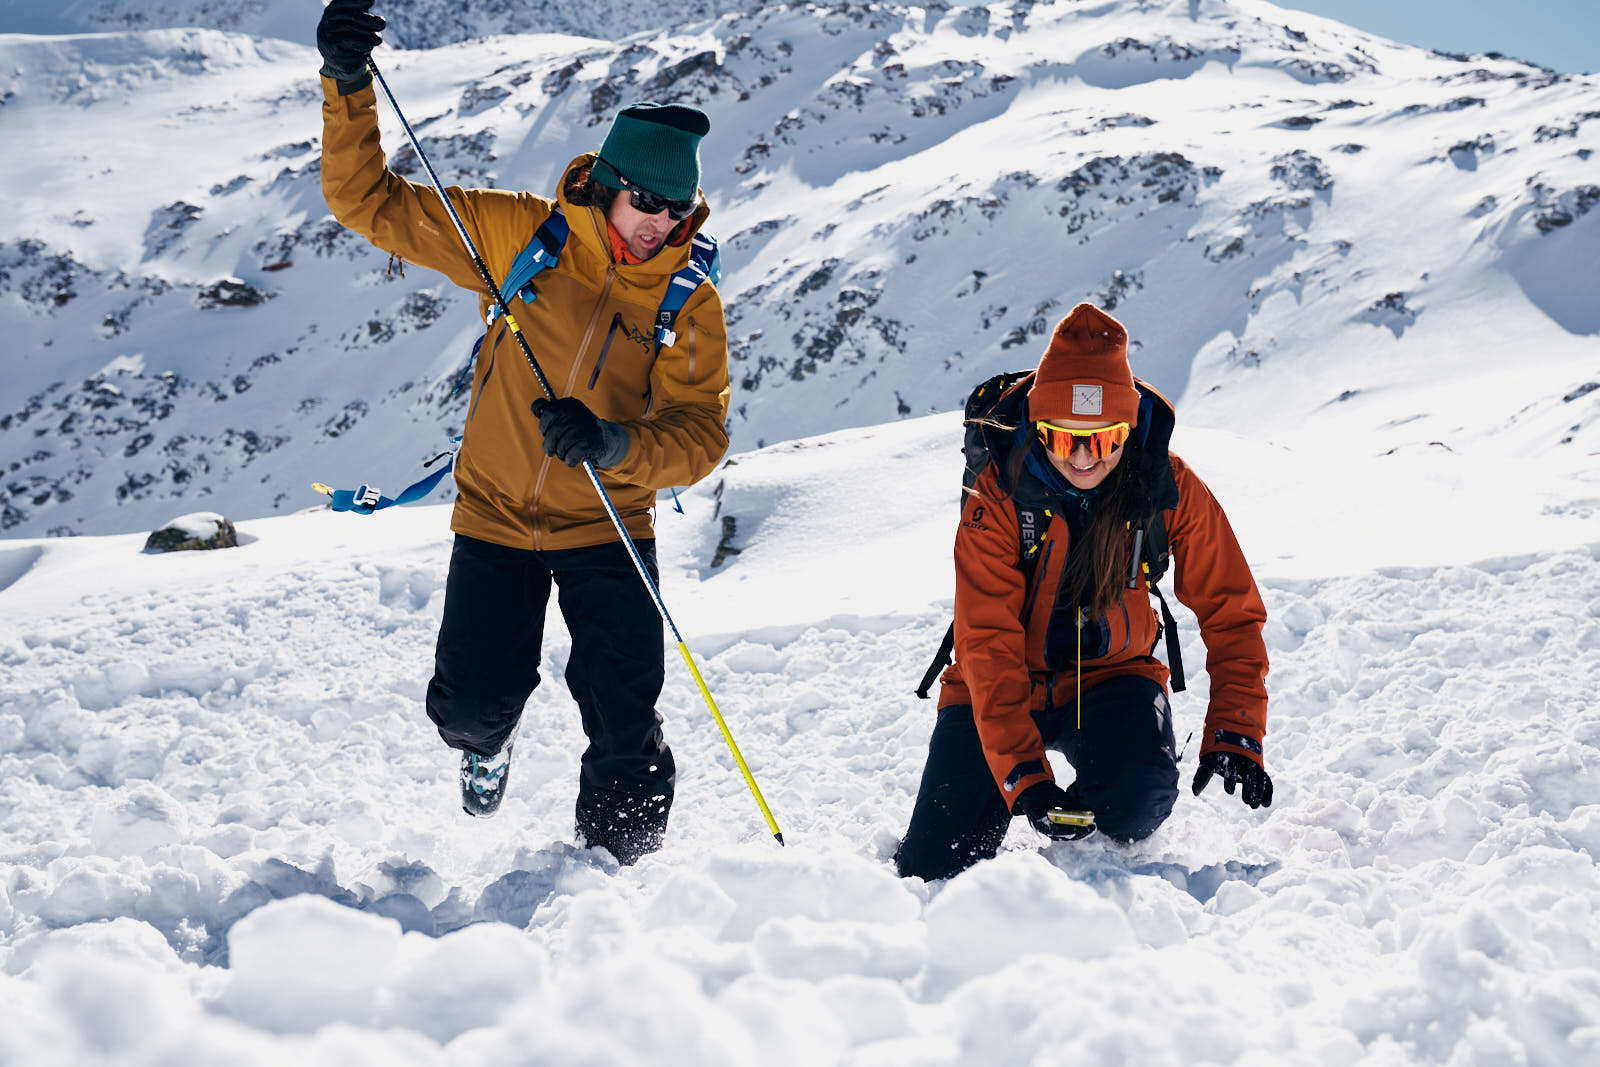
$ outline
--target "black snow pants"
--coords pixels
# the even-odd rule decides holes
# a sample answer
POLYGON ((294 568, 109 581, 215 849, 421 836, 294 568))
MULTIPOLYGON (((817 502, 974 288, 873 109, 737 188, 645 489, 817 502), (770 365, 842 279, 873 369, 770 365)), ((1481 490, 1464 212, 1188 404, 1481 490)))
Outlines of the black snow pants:
MULTIPOLYGON (((1060 751, 1078 774, 1067 793, 1095 814, 1097 830, 1121 842, 1147 838, 1169 816, 1178 794, 1177 756, 1168 697, 1161 685, 1140 676, 1123 676, 1104 681, 1082 693, 1082 725, 1079 729, 1076 702, 1033 715, 1048 748, 1060 751)), ((996 855, 1012 817, 984 757, 970 705, 951 705, 939 711, 909 827, 895 858, 900 875, 929 879, 950 878, 978 861, 996 855)))
MULTIPOLYGON (((509 548, 458 534, 452 552, 433 678, 427 690, 426 710, 447 745, 488 756, 500 751, 516 726, 528 698, 538 684, 545 614, 553 580, 572 644, 564 679, 580 711, 588 746, 582 755, 575 828, 587 846, 603 846, 625 864, 661 846, 674 793, 675 765, 655 705, 664 682, 663 623, 623 544, 619 542, 565 550, 537 551, 509 548)), ((635 542, 653 579, 658 577, 653 539, 635 542)))

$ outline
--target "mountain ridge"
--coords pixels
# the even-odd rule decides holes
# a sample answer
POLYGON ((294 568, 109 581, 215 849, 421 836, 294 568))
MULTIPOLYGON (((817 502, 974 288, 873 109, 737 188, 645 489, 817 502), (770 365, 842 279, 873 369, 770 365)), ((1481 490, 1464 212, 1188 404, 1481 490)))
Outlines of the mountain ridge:
MULTIPOLYGON (((1245 0, 1155 4, 999 4, 983 8, 769 7, 611 43, 571 37, 509 36, 379 56, 444 180, 548 190, 567 159, 597 142, 617 105, 639 96, 699 103, 712 115, 704 182, 724 249, 735 449, 952 408, 989 372, 1034 361, 1050 326, 1076 299, 1092 299, 1130 323, 1136 371, 1180 400, 1186 421, 1255 430, 1303 447, 1358 439, 1373 454, 1443 445, 1466 454, 1499 441, 1576 470, 1594 449, 1599 311, 1580 267, 1598 248, 1600 82, 1501 59, 1450 59, 1245 0), (1530 376, 1473 340, 1499 331, 1539 357, 1530 376)), ((1 526, 11 536, 140 528, 202 503, 247 517, 312 505, 305 483, 401 479, 462 423, 465 398, 451 393, 476 329, 470 298, 431 273, 395 263, 332 221, 320 199, 314 51, 291 44, 208 30, 154 30, 89 38, 9 37, 0 119, 21 142, 17 218, 0 237, 0 318, 16 341, 0 416, 1 526), (99 171, 48 136, 63 121, 102 151, 99 171), (190 161, 173 184, 164 158, 190 161)), ((384 103, 384 138, 396 167, 421 177, 384 103)))

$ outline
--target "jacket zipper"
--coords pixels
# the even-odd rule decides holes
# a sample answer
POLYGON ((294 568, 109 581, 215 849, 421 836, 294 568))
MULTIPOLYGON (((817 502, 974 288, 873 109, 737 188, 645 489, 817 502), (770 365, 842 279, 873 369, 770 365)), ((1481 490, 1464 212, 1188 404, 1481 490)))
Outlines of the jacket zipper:
POLYGON ((1085 612, 1082 607, 1076 607, 1075 612, 1075 619, 1077 631, 1076 686, 1075 703, 1076 727, 1081 733, 1082 725, 1081 703, 1082 697, 1082 640, 1085 612))
POLYGON ((688 333, 688 354, 689 358, 688 375, 688 384, 692 387, 695 383, 695 373, 697 350, 696 341, 697 327, 694 319, 691 315, 688 319, 689 328, 688 333))
POLYGON ((487 368, 482 383, 478 388, 477 395, 473 398, 467 421, 470 422, 474 416, 478 405, 486 391, 494 368, 496 356, 499 344, 503 338, 505 328, 503 325, 491 344, 487 368))
MULTIPOLYGON (((586 352, 596 331, 597 325, 615 279, 616 269, 614 263, 609 263, 603 285, 582 339, 577 349, 578 357, 573 360, 569 375, 560 396, 571 396, 581 368, 582 354, 586 352)), ((539 467, 530 508, 530 521, 532 525, 534 550, 542 550, 542 531, 538 515, 538 501, 547 477, 553 456, 545 455, 539 467)))
POLYGON ((1048 561, 1054 542, 1046 537, 1040 559, 1033 572, 1033 581, 1032 586, 1029 590, 1021 617, 1024 625, 1025 631, 1044 575, 1047 571, 1048 561))
POLYGON ((623 325, 623 319, 619 311, 614 316, 592 373, 587 383, 587 389, 591 391, 595 388, 600 373, 615 335, 623 325))

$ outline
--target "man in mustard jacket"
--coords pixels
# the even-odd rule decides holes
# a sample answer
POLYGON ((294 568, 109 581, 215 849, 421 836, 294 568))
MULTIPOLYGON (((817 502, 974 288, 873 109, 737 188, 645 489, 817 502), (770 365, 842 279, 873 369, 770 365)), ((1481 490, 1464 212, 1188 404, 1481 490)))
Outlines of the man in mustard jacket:
MULTIPOLYGON (((452 187, 447 193, 497 282, 559 204, 571 228, 557 265, 537 275, 535 300, 505 296, 560 400, 548 401, 502 316, 496 316, 481 342, 456 470, 455 539, 427 711, 446 744, 461 751, 462 807, 480 817, 496 811, 506 788, 511 746, 525 702, 538 683, 544 614, 553 581, 572 643, 565 676, 589 742, 582 758, 575 824, 582 845, 605 848, 625 864, 660 846, 674 795, 675 767, 655 706, 664 678, 662 620, 581 465, 591 461, 653 577, 657 576, 651 514, 658 489, 695 482, 710 472, 726 452, 729 381, 723 308, 712 284, 700 284, 678 316, 672 343, 658 347, 652 329, 669 280, 689 261, 690 240, 709 214, 699 190, 698 141, 710 130, 706 115, 691 106, 640 103, 619 112, 599 152, 572 161, 553 200, 523 192, 452 187)), ((322 179, 325 199, 338 221, 377 245, 479 294, 482 314, 492 302, 437 193, 389 171, 379 141, 375 92, 365 65, 385 23, 369 11, 373 0, 332 0, 317 27, 324 88, 322 179)))

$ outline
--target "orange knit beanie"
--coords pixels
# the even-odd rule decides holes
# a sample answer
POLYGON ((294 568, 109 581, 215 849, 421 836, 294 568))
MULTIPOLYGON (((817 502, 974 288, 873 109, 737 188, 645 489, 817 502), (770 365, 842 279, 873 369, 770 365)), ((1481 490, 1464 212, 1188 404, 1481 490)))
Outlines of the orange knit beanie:
POLYGON ((1080 303, 1059 322, 1040 363, 1027 399, 1031 419, 1094 420, 1107 425, 1123 421, 1135 426, 1140 401, 1127 358, 1127 332, 1120 322, 1090 303, 1080 303))

